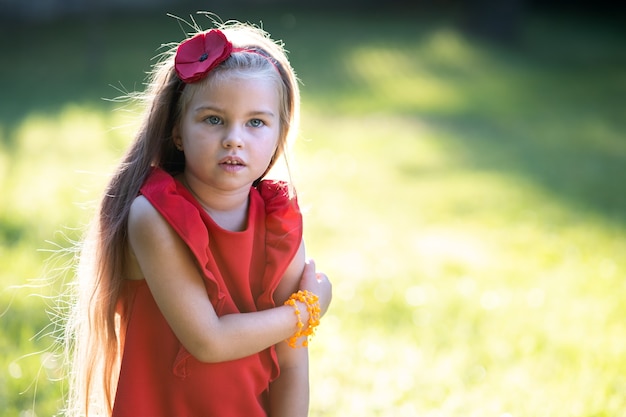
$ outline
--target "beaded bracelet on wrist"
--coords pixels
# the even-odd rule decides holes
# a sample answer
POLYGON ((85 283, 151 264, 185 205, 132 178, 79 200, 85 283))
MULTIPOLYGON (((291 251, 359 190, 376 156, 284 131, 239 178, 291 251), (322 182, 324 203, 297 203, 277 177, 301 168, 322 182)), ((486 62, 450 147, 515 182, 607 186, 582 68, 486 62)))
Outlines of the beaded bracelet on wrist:
POLYGON ((297 340, 301 337, 306 337, 301 346, 304 347, 308 346, 308 336, 314 336, 315 328, 319 325, 321 312, 318 296, 306 290, 301 290, 296 293, 292 294, 284 304, 287 305, 292 306, 298 320, 297 325, 297 331, 293 336, 286 340, 290 347, 295 348, 297 347, 297 340), (300 311, 296 302, 301 302, 306 305, 307 310, 309 317, 307 325, 305 326, 301 319, 300 311))

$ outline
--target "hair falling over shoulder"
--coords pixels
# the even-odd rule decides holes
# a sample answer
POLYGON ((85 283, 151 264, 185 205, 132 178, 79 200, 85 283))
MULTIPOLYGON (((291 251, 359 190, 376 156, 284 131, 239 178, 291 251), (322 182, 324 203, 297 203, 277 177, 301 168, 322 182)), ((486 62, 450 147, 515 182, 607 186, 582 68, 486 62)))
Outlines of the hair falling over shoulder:
POLYGON ((116 314, 116 304, 124 278, 123 273, 128 246, 126 237, 128 212, 152 166, 159 165, 166 142, 171 136, 171 123, 168 127, 168 107, 177 81, 164 62, 156 66, 146 92, 147 108, 138 133, 105 188, 95 216, 82 244, 77 271, 77 281, 74 287, 76 301, 66 329, 66 344, 69 348, 70 374, 70 390, 66 412, 66 416, 107 416, 111 414, 116 385, 121 349, 120 328, 123 324, 116 314))
MULTIPOLYGON (((70 417, 81 416, 111 416, 124 341, 125 318, 116 310, 124 279, 124 265, 129 252, 127 237, 127 223, 129 210, 141 187, 153 167, 160 167, 173 174, 184 170, 184 156, 173 145, 172 132, 184 109, 186 98, 197 86, 191 83, 183 89, 174 68, 174 60, 177 44, 171 44, 160 56, 149 76, 146 89, 143 93, 129 98, 140 99, 144 104, 144 112, 138 132, 112 176, 103 194, 93 221, 82 243, 75 282, 72 288, 73 307, 68 319, 65 331, 66 350, 70 369, 68 399, 63 415, 70 417)), ((233 45, 258 48, 268 53, 280 69, 276 75, 275 64, 271 65, 274 76, 279 79, 282 101, 280 138, 276 156, 284 155, 286 143, 293 138, 297 127, 299 112, 299 94, 296 76, 288 61, 282 45, 271 40, 266 32, 256 27, 235 22, 216 25, 226 34, 233 45)), ((238 57, 227 60, 219 71, 260 71, 262 66, 270 65, 256 54, 246 54, 250 57, 238 57)), ((193 29, 202 31, 194 22, 193 29)))

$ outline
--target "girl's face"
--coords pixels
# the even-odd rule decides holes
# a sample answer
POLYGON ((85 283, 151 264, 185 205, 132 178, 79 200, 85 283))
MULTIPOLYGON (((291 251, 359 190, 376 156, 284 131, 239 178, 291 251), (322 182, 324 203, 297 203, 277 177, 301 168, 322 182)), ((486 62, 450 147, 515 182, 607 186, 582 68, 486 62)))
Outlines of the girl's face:
POLYGON ((187 105, 180 122, 173 132, 174 141, 177 147, 182 148, 185 154, 185 177, 194 182, 200 182, 216 190, 227 191, 248 190, 252 183, 264 174, 276 150, 279 136, 279 95, 275 83, 270 79, 235 76, 224 76, 217 82, 209 82, 195 92, 187 105))

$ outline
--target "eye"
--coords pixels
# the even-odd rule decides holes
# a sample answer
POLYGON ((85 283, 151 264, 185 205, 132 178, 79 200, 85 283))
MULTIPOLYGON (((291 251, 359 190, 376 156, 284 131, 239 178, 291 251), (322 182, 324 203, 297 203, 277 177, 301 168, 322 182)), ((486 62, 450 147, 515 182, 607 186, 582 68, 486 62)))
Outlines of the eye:
POLYGON ((262 120, 258 119, 253 119, 249 121, 249 124, 250 126, 255 128, 264 126, 265 124, 262 120))
POLYGON ((205 120, 208 124, 215 125, 221 124, 222 122, 221 118, 217 116, 209 116, 205 118, 205 120))

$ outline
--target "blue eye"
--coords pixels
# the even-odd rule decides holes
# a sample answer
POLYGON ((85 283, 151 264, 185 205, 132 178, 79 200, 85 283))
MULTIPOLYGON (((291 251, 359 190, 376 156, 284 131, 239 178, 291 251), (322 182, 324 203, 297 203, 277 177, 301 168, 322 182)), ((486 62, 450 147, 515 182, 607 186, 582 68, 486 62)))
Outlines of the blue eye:
POLYGON ((260 127, 264 126, 264 122, 262 120, 258 119, 252 119, 251 121, 250 119, 249 125, 252 127, 260 127))
POLYGON ((221 119, 217 116, 209 116, 204 120, 208 123, 212 125, 216 125, 221 124, 221 119))

